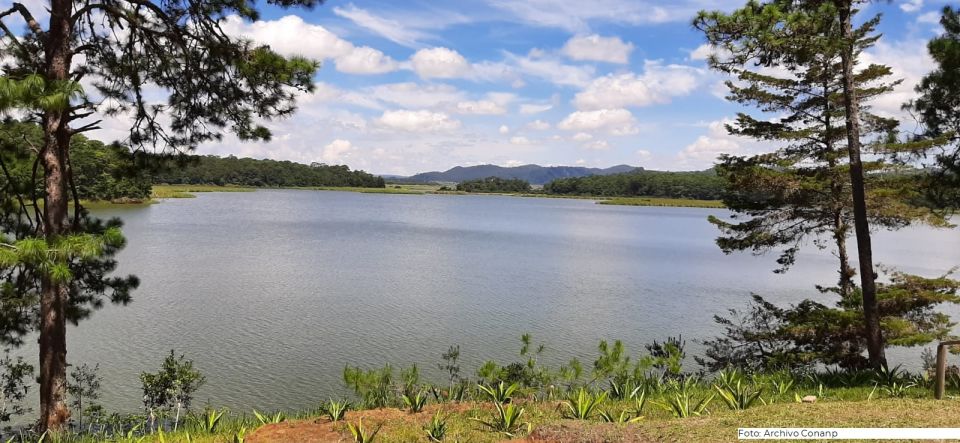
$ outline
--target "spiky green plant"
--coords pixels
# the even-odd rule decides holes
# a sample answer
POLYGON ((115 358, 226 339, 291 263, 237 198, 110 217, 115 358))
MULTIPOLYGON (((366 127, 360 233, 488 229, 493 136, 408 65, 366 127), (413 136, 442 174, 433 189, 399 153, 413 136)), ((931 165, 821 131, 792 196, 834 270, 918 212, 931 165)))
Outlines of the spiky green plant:
POLYGON ((673 395, 667 397, 666 403, 659 403, 661 407, 669 412, 676 418, 684 418, 703 415, 707 407, 716 395, 713 395, 695 400, 689 392, 674 392, 673 395))
POLYGON ((874 381, 882 387, 890 387, 896 384, 902 384, 906 378, 906 372, 902 368, 900 364, 891 368, 887 366, 883 366, 879 369, 875 371, 873 375, 874 381))
POLYGON ((355 443, 368 443, 373 442, 376 436, 380 431, 382 427, 382 424, 377 427, 372 433, 368 433, 366 429, 364 429, 362 418, 360 418, 357 424, 347 423, 347 426, 353 438, 355 443))
POLYGON ((905 382, 895 381, 889 385, 880 387, 882 391, 889 397, 898 398, 904 398, 909 394, 909 390, 915 386, 915 384, 911 382, 905 382))
POLYGON ((510 438, 514 437, 525 430, 528 434, 532 426, 530 423, 520 421, 526 409, 512 404, 505 405, 499 402, 495 402, 496 413, 491 420, 485 420, 475 417, 470 418, 493 431, 503 434, 510 438))
POLYGON ((497 385, 491 386, 486 386, 482 384, 478 384, 478 389, 484 394, 486 394, 489 399, 495 403, 507 403, 511 401, 513 393, 520 387, 517 383, 506 385, 502 380, 497 385))
POLYGON ((771 384, 775 393, 779 396, 785 395, 793 388, 794 384, 794 379, 787 377, 782 378, 777 378, 772 380, 771 384))
POLYGON ((743 373, 737 369, 732 369, 721 370, 718 374, 715 380, 715 384, 724 387, 731 387, 743 381, 744 379, 743 373))
POLYGON ((216 433, 224 416, 224 411, 210 408, 205 410, 203 415, 197 416, 194 420, 197 426, 203 433, 212 434, 216 433))
POLYGON ((733 385, 715 385, 713 386, 721 398, 731 410, 743 410, 752 406, 757 400, 761 398, 762 393, 762 389, 753 389, 744 384, 741 379, 736 379, 733 385))
POLYGON ((565 418, 569 418, 583 420, 589 420, 598 407, 606 400, 607 392, 603 392, 599 394, 595 395, 586 391, 582 386, 575 396, 569 397, 563 404, 566 408, 563 414, 565 418))
POLYGON ((335 422, 342 420, 349 409, 351 405, 347 400, 336 401, 331 398, 328 402, 320 407, 321 413, 329 419, 330 421, 335 422))
POLYGON ((426 404, 427 400, 427 395, 425 391, 419 391, 414 394, 403 394, 402 399, 407 408, 410 413, 417 413, 421 412, 426 404))
POLYGON ((599 414, 601 421, 611 423, 623 424, 630 423, 636 423, 643 419, 643 416, 632 414, 630 410, 622 410, 619 415, 614 415, 608 411, 600 411, 599 414))
POLYGON ((241 427, 241 429, 236 432, 233 437, 233 443, 244 443, 245 441, 246 427, 241 427))
POLYGON ((445 437, 448 429, 447 418, 442 415, 442 410, 438 410, 426 427, 424 429, 426 435, 429 440, 433 442, 441 442, 445 437))
POLYGON ((274 414, 270 415, 270 414, 261 413, 257 410, 253 410, 254 415, 261 425, 280 423, 286 420, 285 412, 279 411, 274 414))

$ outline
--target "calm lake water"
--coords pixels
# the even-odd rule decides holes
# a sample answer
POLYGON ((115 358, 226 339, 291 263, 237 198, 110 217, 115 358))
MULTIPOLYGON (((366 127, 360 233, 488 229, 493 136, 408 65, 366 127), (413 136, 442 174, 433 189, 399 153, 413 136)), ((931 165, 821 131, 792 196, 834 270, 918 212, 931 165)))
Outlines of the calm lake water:
MULTIPOLYGON (((156 369, 171 347, 190 356, 208 378, 196 401, 239 410, 309 407, 343 391, 340 375, 345 364, 367 366, 419 364, 427 376, 440 377, 435 365, 449 345, 460 344, 464 372, 470 375, 483 360, 514 361, 524 331, 548 347, 542 360, 555 365, 575 357, 591 363, 599 339, 623 339, 631 351, 639 351, 644 343, 682 333, 692 355, 700 349, 695 341, 718 334, 712 315, 744 305, 753 291, 780 303, 820 296, 813 285, 835 282, 835 258, 811 246, 800 254, 797 266, 785 275, 773 274, 775 256, 723 255, 712 241, 717 232, 705 217, 725 211, 706 209, 603 206, 586 200, 545 199, 490 196, 389 195, 333 192, 263 190, 251 193, 204 193, 193 199, 170 200, 147 207, 101 210, 96 215, 122 217, 129 245, 119 256, 120 272, 137 274, 143 282, 128 307, 107 307, 68 333, 69 362, 99 364, 104 381, 102 402, 111 410, 132 411, 140 407, 139 372, 156 369)), ((875 237, 876 260, 913 273, 935 276, 960 263, 959 232, 912 228, 875 237)), ((892 357, 910 366, 917 366, 917 352, 895 352, 892 357)), ((23 349, 35 360, 34 349, 23 349)))

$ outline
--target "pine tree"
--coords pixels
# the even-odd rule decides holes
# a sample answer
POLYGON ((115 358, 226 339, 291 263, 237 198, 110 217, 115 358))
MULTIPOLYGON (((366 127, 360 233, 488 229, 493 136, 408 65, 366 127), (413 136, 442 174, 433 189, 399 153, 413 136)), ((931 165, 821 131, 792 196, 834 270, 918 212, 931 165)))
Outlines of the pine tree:
MULTIPOLYGON (((22 110, 41 126, 43 137, 35 158, 40 174, 42 206, 17 199, 23 213, 33 214, 36 233, 52 248, 75 235, 91 234, 76 192, 70 160, 71 137, 98 128, 97 115, 127 116, 132 122, 126 142, 134 149, 169 153, 188 151, 201 142, 220 139, 226 130, 245 140, 269 139, 270 132, 260 121, 293 113, 296 94, 312 89, 312 78, 318 64, 300 57, 284 58, 268 48, 228 35, 220 25, 232 14, 247 20, 257 20, 256 2, 245 0, 49 0, 49 20, 45 28, 25 4, 16 3, 0 13, 4 43, 3 56, 14 61, 5 65, 0 90, 0 103, 22 110), (30 94, 10 94, 2 98, 4 91, 27 82, 30 94), (13 32, 15 17, 27 24, 24 33, 13 32), (79 80, 93 85, 95 91, 81 91, 79 80), (168 96, 164 103, 150 99, 158 93, 168 96), (76 207, 72 217, 69 211, 71 201, 76 207)), ((71 281, 43 272, 33 274, 39 279, 38 302, 40 409, 40 430, 60 430, 70 415, 66 402, 66 324, 77 301, 71 297, 71 281)), ((323 0, 267 0, 271 4, 283 7, 317 5, 323 0)))
POLYGON ((732 13, 701 12, 693 23, 719 52, 709 60, 713 68, 735 75, 738 81, 729 83, 731 100, 755 106, 774 117, 765 120, 741 114, 729 132, 785 145, 773 153, 747 158, 724 156, 718 171, 727 178, 732 190, 725 199, 730 208, 751 218, 735 224, 715 218, 710 219, 725 233, 717 242, 724 251, 749 250, 760 252, 784 246, 779 261, 781 271, 793 264, 798 247, 811 236, 817 241, 826 234, 833 238, 840 263, 838 291, 843 299, 853 295, 853 273, 845 247, 851 226, 856 232, 861 284, 857 295, 862 301, 864 328, 872 367, 885 365, 869 230, 870 222, 894 229, 918 219, 938 224, 946 224, 940 217, 908 203, 917 197, 913 188, 914 175, 899 173, 896 167, 881 160, 862 162, 862 138, 874 137, 869 145, 888 149, 898 122, 878 117, 861 108, 860 102, 888 93, 898 82, 889 80, 890 68, 874 64, 854 72, 853 64, 861 52, 876 42, 877 16, 854 29, 850 25, 850 2, 776 1, 761 4, 755 1, 732 13))

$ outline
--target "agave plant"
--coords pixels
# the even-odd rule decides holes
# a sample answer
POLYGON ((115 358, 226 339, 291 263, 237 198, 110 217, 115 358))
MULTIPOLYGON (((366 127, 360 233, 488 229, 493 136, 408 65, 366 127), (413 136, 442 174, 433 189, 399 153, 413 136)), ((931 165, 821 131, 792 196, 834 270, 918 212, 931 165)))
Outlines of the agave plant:
POLYGON ((502 380, 497 385, 491 386, 485 386, 481 384, 478 384, 478 389, 485 394, 495 403, 508 403, 511 401, 513 393, 520 388, 518 384, 514 383, 507 386, 502 380))
POLYGON ((495 416, 489 421, 474 417, 470 418, 495 432, 501 433, 510 438, 514 437, 519 433, 525 430, 529 433, 532 426, 530 423, 520 421, 526 409, 512 404, 505 405, 496 401, 494 404, 497 412, 495 416))
POLYGON ((716 385, 726 388, 728 388, 740 383, 745 379, 742 372, 736 369, 726 369, 719 372, 715 380, 716 385))
POLYGON ((896 384, 903 384, 907 374, 902 369, 901 364, 889 369, 886 365, 875 371, 873 375, 874 381, 882 387, 890 387, 896 384))
POLYGON ((742 380, 736 380, 735 384, 723 386, 717 385, 712 386, 731 410, 743 410, 749 408, 759 399, 761 399, 762 389, 753 390, 742 383, 742 380))
POLYGON ((637 415, 633 415, 630 410, 622 410, 619 415, 614 415, 607 411, 600 411, 599 414, 601 421, 611 423, 624 424, 637 422, 643 419, 643 416, 637 415))
POLYGON ((898 382, 893 382, 889 385, 881 387, 882 392, 884 392, 887 396, 897 398, 901 398, 906 397, 909 393, 909 389, 915 387, 915 384, 911 382, 909 383, 896 381, 898 382))
POLYGON ((220 423, 224 415, 224 411, 213 409, 207 409, 202 416, 195 417, 195 421, 202 432, 209 434, 213 434, 217 432, 220 423))
POLYGON ((628 379, 619 383, 613 380, 609 381, 610 388, 609 392, 611 398, 619 400, 630 399, 637 395, 638 392, 644 389, 642 385, 638 385, 633 379, 628 379))
POLYGON ((703 415, 707 407, 716 395, 712 395, 695 401, 688 392, 675 392, 672 396, 668 397, 665 403, 659 405, 672 414, 675 418, 683 418, 703 415))
POLYGON ((424 430, 428 439, 433 442, 441 442, 445 437, 448 429, 447 418, 442 416, 442 410, 438 410, 424 430))
POLYGON ((795 382, 792 378, 785 377, 783 378, 778 378, 771 381, 771 384, 775 393, 779 396, 782 396, 788 393, 793 387, 795 382))
POLYGON ((321 411, 330 421, 335 422, 342 420, 344 418, 345 414, 350 407, 350 403, 344 400, 340 401, 336 401, 331 398, 327 403, 321 406, 321 411))
POLYGON ((591 394, 581 387, 576 396, 570 396, 563 405, 567 408, 563 415, 568 418, 583 420, 588 420, 593 415, 595 411, 606 399, 607 393, 603 392, 597 395, 591 394))
POLYGON ((380 431, 382 427, 382 424, 377 427, 372 433, 368 433, 367 430, 363 428, 362 418, 360 418, 357 424, 347 423, 347 426, 353 438, 355 443, 368 443, 373 442, 376 436, 380 431))
POLYGON ((246 429, 247 428, 243 427, 233 435, 233 443, 244 443, 245 441, 245 437, 246 429))
POLYGON ((260 423, 262 425, 279 423, 283 422, 287 419, 285 415, 281 410, 272 415, 268 414, 263 414, 256 410, 253 410, 254 415, 260 423))
POLYGON ((427 400, 427 396, 425 391, 420 391, 415 394, 410 393, 406 393, 402 395, 402 399, 404 403, 408 408, 409 412, 413 413, 417 413, 421 412, 426 404, 427 400))

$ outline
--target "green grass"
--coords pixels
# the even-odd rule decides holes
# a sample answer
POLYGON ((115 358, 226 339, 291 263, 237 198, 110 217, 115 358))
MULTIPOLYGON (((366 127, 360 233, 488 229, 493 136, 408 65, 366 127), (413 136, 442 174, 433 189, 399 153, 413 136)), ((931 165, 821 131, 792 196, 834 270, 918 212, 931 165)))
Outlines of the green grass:
POLYGON ((685 207, 708 208, 723 208, 725 207, 721 201, 717 200, 705 200, 683 199, 667 198, 645 197, 616 197, 598 201, 598 204, 611 205, 641 206, 685 207))
POLYGON ((256 189, 250 187, 228 186, 204 185, 153 185, 151 198, 155 199, 178 198, 194 198, 193 193, 202 192, 251 192, 256 189))

